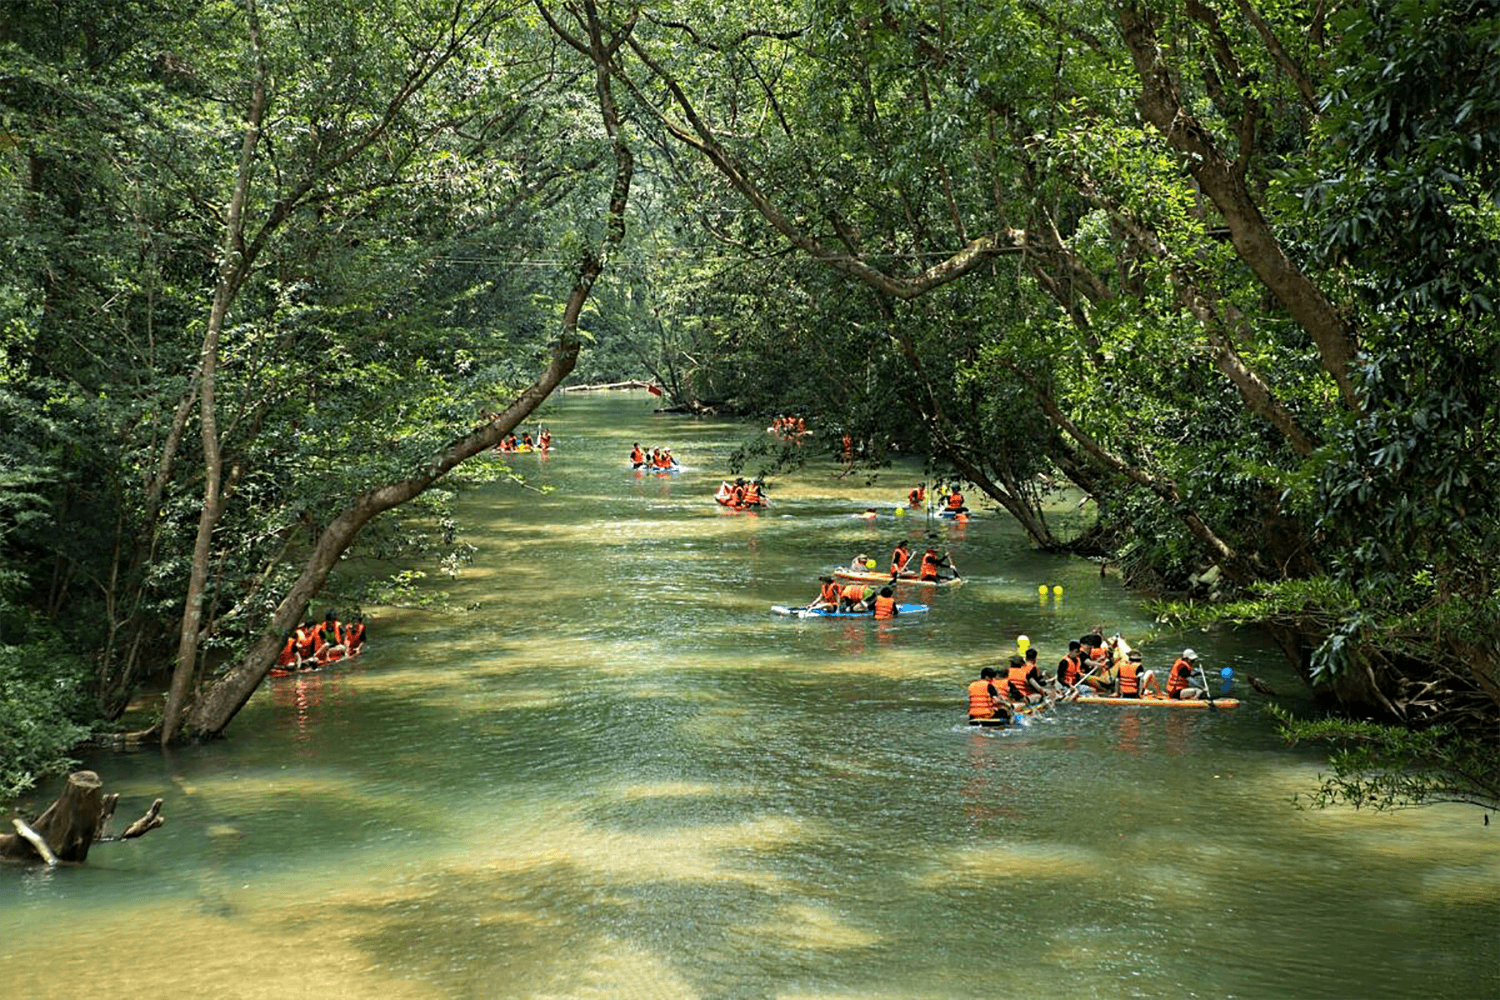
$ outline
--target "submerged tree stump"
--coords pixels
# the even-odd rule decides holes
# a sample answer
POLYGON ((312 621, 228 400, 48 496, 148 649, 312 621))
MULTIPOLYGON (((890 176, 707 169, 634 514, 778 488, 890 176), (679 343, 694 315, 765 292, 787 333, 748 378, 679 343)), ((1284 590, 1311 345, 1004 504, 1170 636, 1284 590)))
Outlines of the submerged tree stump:
MULTIPOLYGON (((118 794, 104 795, 98 775, 91 771, 79 771, 70 775, 62 792, 53 804, 31 823, 14 819, 17 834, 0 834, 0 857, 23 860, 42 860, 50 864, 85 861, 92 844, 106 838, 107 827, 118 802, 118 794)), ((144 815, 128 827, 120 840, 139 836, 165 823, 159 812, 163 801, 158 798, 144 815)))

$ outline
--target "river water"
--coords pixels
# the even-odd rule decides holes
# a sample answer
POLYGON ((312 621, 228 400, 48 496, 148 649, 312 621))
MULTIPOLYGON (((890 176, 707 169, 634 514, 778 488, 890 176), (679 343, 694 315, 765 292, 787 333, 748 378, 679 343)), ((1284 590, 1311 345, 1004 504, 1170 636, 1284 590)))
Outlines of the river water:
POLYGON ((649 395, 568 395, 548 407, 556 452, 512 461, 543 494, 507 482, 472 488, 461 502, 461 522, 480 555, 458 578, 434 580, 461 613, 375 608, 368 654, 340 670, 268 681, 219 743, 89 760, 130 819, 160 795, 168 825, 137 842, 97 845, 85 867, 0 870, 0 997, 187 996, 251 998, 730 998, 920 1000, 979 997, 1472 998, 1500 996, 1500 832, 1471 807, 1440 807, 1385 815, 1292 807, 1320 771, 1317 752, 1286 750, 1259 709, 1268 699, 1238 684, 1239 709, 1213 712, 1065 706, 1009 731, 975 731, 964 725, 965 684, 1027 635, 1053 665, 1069 640, 1101 623, 1135 641, 1158 669, 1189 644, 1210 669, 1264 677, 1292 706, 1306 707, 1296 681, 1264 639, 1227 632, 1156 636, 1136 597, 1090 563, 1036 554, 1003 515, 983 507, 967 526, 894 514, 919 468, 888 470, 873 484, 825 459, 772 481, 769 511, 732 514, 710 502, 732 450, 758 428, 652 414, 649 395), (779 618, 769 606, 810 601, 818 574, 864 551, 883 563, 897 537, 950 550, 966 581, 934 593, 902 593, 932 610, 891 621, 779 618), (637 476, 625 468, 631 442, 670 446, 686 468, 676 477, 637 476))

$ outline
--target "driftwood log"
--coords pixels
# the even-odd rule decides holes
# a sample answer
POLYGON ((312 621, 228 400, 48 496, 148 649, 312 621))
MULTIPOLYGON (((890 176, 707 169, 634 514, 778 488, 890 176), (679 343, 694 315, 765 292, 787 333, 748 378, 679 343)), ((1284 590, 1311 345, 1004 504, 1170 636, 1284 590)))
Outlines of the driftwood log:
MULTIPOLYGON (((12 820, 16 834, 0 834, 0 857, 21 860, 41 860, 51 865, 61 862, 84 862, 93 843, 111 839, 108 829, 118 803, 118 794, 104 795, 98 775, 91 771, 79 771, 70 775, 60 795, 41 815, 29 823, 18 818, 12 820)), ((158 798, 142 817, 131 824, 117 839, 128 839, 140 836, 165 823, 160 813, 162 800, 158 798)))

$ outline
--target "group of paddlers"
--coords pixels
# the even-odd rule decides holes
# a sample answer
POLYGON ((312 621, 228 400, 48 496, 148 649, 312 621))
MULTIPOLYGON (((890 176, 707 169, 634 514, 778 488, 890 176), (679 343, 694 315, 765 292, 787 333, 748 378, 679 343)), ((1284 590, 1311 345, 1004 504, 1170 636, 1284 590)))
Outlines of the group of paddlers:
POLYGON ((681 467, 668 448, 651 448, 648 453, 638 442, 633 444, 632 450, 630 454, 630 464, 632 469, 649 470, 673 470, 681 467))
POLYGON ((796 441, 808 433, 804 418, 797 416, 786 416, 778 415, 773 420, 768 432, 783 440, 796 441))
MULTIPOLYGON (((945 491, 939 489, 937 508, 938 512, 952 516, 967 515, 969 510, 965 504, 965 498, 956 485, 945 491)), ((925 506, 927 499, 926 483, 924 482, 909 491, 907 500, 910 507, 920 508, 925 506)))
POLYGON ((1059 661, 1054 678, 1044 677, 1039 665, 1038 652, 1024 635, 1017 638, 1017 651, 1010 656, 1003 669, 986 666, 968 686, 968 711, 970 723, 1012 720, 1017 710, 1060 699, 1070 699, 1085 695, 1101 697, 1197 700, 1209 692, 1209 682, 1198 662, 1198 654, 1190 648, 1184 649, 1168 670, 1164 688, 1153 670, 1145 668, 1141 651, 1133 649, 1118 633, 1107 640, 1097 631, 1069 642, 1067 654, 1059 661))
POLYGON ((732 483, 726 480, 722 482, 714 497, 719 504, 737 509, 758 508, 766 506, 768 499, 764 482, 759 478, 749 480, 738 478, 732 483))
POLYGON ((273 669, 283 672, 315 669, 362 652, 365 641, 366 628, 363 616, 358 614, 353 621, 346 623, 339 620, 331 608, 322 621, 306 621, 287 633, 273 669))
POLYGON ((519 438, 513 433, 504 438, 496 447, 496 451, 501 453, 516 452, 548 451, 551 447, 552 437, 548 429, 542 428, 535 440, 530 432, 523 432, 519 438))
MULTIPOLYGON (((896 544, 891 556, 889 582, 881 586, 858 582, 841 583, 830 575, 819 576, 820 589, 818 595, 804 610, 831 610, 844 613, 872 613, 877 620, 893 618, 900 612, 894 597, 894 585, 901 580, 935 583, 957 579, 959 574, 950 557, 930 546, 925 550, 914 573, 909 569, 913 556, 909 542, 902 538, 896 544)), ((878 563, 862 552, 851 561, 847 573, 854 576, 868 575, 876 572, 878 563)))

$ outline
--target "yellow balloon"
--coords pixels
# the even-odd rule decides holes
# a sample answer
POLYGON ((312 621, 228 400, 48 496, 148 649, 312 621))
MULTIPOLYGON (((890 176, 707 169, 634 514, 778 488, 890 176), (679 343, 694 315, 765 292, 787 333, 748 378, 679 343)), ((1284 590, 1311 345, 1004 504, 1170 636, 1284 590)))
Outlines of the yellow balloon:
POLYGON ((1060 585, 1053 586, 1053 594, 1056 596, 1061 597, 1065 589, 1060 585))
POLYGON ((875 559, 869 559, 866 563, 867 569, 873 570, 877 565, 875 559))
POLYGON ((895 517, 903 517, 905 514, 905 509, 900 506, 893 508, 893 513, 895 517))
POLYGON ((1030 644, 1029 637, 1023 634, 1018 636, 1016 641, 1017 643, 1018 650, 1023 653, 1026 651, 1030 644))
POLYGON ((1038 585, 1038 592, 1044 594, 1047 592, 1048 588, 1046 584, 1038 585))

